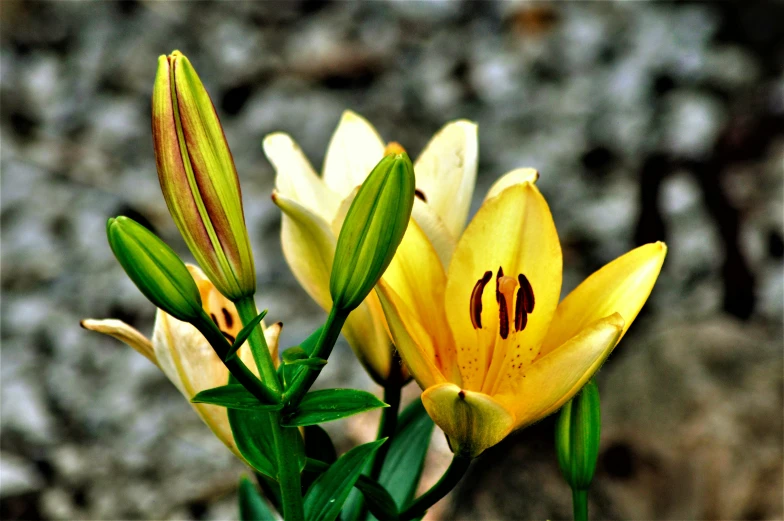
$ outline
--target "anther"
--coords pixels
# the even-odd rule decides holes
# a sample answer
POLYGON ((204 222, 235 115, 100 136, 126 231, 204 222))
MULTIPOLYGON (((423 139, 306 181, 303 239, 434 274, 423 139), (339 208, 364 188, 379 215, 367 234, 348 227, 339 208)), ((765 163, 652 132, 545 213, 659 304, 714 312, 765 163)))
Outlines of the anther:
POLYGON ((235 340, 236 340, 234 336, 224 331, 221 331, 221 332, 230 342, 230 343, 234 344, 235 340))
POLYGON ((520 286, 520 290, 523 291, 523 306, 526 313, 532 313, 535 305, 535 301, 533 289, 527 277, 523 274, 518 274, 518 281, 520 286))
POLYGON ((214 313, 210 313, 210 316, 212 320, 215 324, 217 326, 219 326, 218 320, 215 314, 214 313))
POLYGON ((221 308, 227 328, 231 329, 233 325, 233 318, 229 311, 225 308, 221 308))
POLYGON ((486 271, 481 279, 478 280, 473 289, 470 300, 470 313, 472 324, 475 329, 481 329, 482 327, 481 317, 482 307, 482 295, 485 287, 492 277, 492 271, 486 271))
POLYGON ((499 305, 501 300, 500 282, 504 274, 502 267, 499 266, 498 273, 497 271, 496 278, 496 300, 499 305))
POLYGON ((527 323, 527 314, 524 307, 525 293, 524 289, 520 287, 517 292, 515 306, 515 331, 521 331, 526 327, 527 323))
POLYGON ((425 194, 421 190, 417 189, 415 189, 415 196, 419 198, 421 200, 426 203, 427 201, 425 194))
POLYGON ((504 339, 508 338, 509 332, 509 323, 507 307, 505 296, 501 293, 499 291, 497 296, 499 300, 499 330, 500 336, 504 339))

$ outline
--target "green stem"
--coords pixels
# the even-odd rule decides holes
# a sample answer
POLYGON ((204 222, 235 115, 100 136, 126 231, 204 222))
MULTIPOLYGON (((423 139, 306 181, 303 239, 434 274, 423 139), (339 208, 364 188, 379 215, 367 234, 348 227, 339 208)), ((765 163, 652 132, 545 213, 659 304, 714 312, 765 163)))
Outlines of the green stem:
MULTIPOLYGON (((348 316, 348 312, 333 307, 330 312, 316 346, 311 354, 311 358, 321 358, 327 360, 339 336, 344 323, 348 316)), ((320 367, 318 370, 308 369, 310 370, 301 371, 289 388, 283 395, 283 404, 294 406, 298 404, 317 378, 320 372, 320 367)))
MULTIPOLYGON (((270 413, 278 472, 277 476, 280 487, 284 521, 304 521, 304 511, 301 487, 301 479, 298 454, 301 448, 298 443, 299 431, 295 428, 286 428, 281 426, 281 412, 270 413)), ((275 393, 279 395, 281 387, 267 343, 259 324, 253 331, 248 339, 254 359, 262 376, 263 383, 275 393)), ((244 327, 259 315, 253 297, 248 297, 235 303, 244 327)))
POLYGON ((377 481, 381 473, 384 461, 391 445, 397 426, 399 407, 400 409, 401 391, 402 387, 398 382, 388 383, 384 388, 384 402, 390 406, 383 408, 377 435, 377 440, 388 438, 386 442, 378 449, 374 458, 370 473, 370 478, 377 481))
POLYGON ((414 501, 399 514, 399 521, 408 521, 423 516, 427 511, 431 507, 448 494, 458 483, 462 478, 467 470, 471 462, 470 458, 455 455, 448 468, 438 482, 425 493, 414 501))
MULTIPOLYGON (((267 387, 277 393, 281 393, 281 386, 277 376, 273 361, 260 324, 253 331, 248 339, 252 354, 263 380, 267 387)), ((236 307, 244 326, 259 315, 254 300, 251 295, 235 302, 236 307)))
POLYGON ((587 489, 573 489, 572 490, 574 521, 588 521, 588 506, 587 489))
MULTIPOLYGON (((224 361, 224 364, 230 372, 237 380, 241 384, 262 403, 269 404, 276 404, 280 403, 280 395, 272 391, 259 380, 250 370, 239 357, 233 357, 224 361)), ((194 322, 194 324, 209 342, 220 359, 224 360, 229 349, 231 347, 224 335, 211 319, 205 314, 200 322, 194 322)))
MULTIPOLYGON (((393 437, 397 429, 398 415, 400 404, 402 386, 401 382, 402 378, 396 378, 395 374, 391 372, 390 381, 384 386, 384 402, 390 406, 382 409, 382 415, 380 420, 376 440, 388 438, 386 442, 378 449, 373 460, 369 475, 369 479, 377 482, 380 476, 385 459, 389 451, 393 437)), ((366 519, 368 509, 363 497, 356 511, 360 514, 355 518, 359 520, 366 519)), ((397 371, 396 366, 392 365, 391 371, 397 371)), ((396 364, 396 359, 393 358, 393 364, 396 364)))
POLYGON ((285 521, 304 521, 304 510, 301 486, 301 477, 297 455, 299 448, 296 437, 300 436, 298 428, 288 428, 280 426, 281 416, 280 412, 271 414, 273 427, 272 431, 276 450, 278 473, 277 477, 280 487, 282 501, 283 515, 285 521))

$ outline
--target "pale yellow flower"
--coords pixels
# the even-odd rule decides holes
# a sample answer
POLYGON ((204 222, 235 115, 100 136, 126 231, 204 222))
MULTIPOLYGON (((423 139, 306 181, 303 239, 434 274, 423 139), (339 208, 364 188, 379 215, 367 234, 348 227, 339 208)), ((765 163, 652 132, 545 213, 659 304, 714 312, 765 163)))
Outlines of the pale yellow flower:
MULTIPOLYGON (((399 144, 386 144, 367 120, 352 112, 346 111, 332 137, 327 152, 322 176, 318 176, 300 149, 288 135, 280 133, 271 134, 264 139, 264 150, 276 171, 276 188, 272 198, 283 212, 281 237, 283 253, 296 278, 312 298, 325 310, 331 309, 329 282, 337 238, 347 211, 358 188, 387 151, 399 150, 399 144)), ((435 135, 414 164, 416 179, 417 197, 412 214, 415 221, 426 233, 445 265, 449 262, 455 243, 455 238, 461 234, 466 222, 475 182, 478 149, 476 124, 462 120, 447 124, 435 135)), ((392 350, 383 313, 377 295, 372 294, 350 314, 342 331, 359 359, 374 379, 382 384, 389 378, 392 368, 392 350)))
MULTIPOLYGON (((198 393, 204 390, 228 384, 229 373, 210 345, 198 330, 188 323, 178 320, 158 309, 151 341, 138 331, 124 322, 114 319, 97 320, 88 318, 81 322, 83 327, 112 336, 128 344, 158 366, 169 379, 189 401, 198 393)), ((187 265, 198 286, 204 310, 210 315, 231 342, 242 329, 242 325, 234 304, 220 293, 199 268, 187 265)), ((228 419, 226 408, 207 404, 191 404, 197 413, 221 441, 239 457, 241 456, 234 441, 228 419)), ((283 324, 277 323, 263 330, 275 364, 278 363, 278 337, 283 324)), ((248 367, 259 376, 249 347, 246 342, 240 349, 239 356, 248 367)))
POLYGON ((473 458, 511 433, 556 411, 578 391, 599 368, 631 324, 651 292, 667 252, 664 243, 648 244, 629 252, 594 273, 559 304, 562 276, 562 251, 548 205, 533 182, 537 176, 521 169, 499 179, 460 239, 446 271, 433 244, 419 227, 411 223, 394 260, 377 288, 394 342, 405 364, 423 390, 422 401, 433 420, 446 432, 454 452, 473 458))

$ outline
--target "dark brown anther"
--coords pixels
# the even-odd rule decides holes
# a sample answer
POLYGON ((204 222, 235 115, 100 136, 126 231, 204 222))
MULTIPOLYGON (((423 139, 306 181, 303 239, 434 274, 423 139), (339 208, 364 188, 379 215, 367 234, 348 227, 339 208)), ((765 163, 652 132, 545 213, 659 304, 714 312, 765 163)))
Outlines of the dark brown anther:
POLYGON ((458 397, 463 400, 465 399, 465 392, 464 390, 460 390, 458 394, 458 397))
POLYGON ((230 312, 225 308, 221 308, 222 314, 223 312, 224 319, 226 323, 226 327, 230 329, 233 325, 233 318, 230 312))
POLYGON ((526 313, 532 313, 534 309, 535 303, 534 293, 531 285, 527 278, 524 274, 518 274, 518 280, 520 287, 520 291, 524 291, 523 304, 526 313))
POLYGON ((234 336, 226 332, 222 331, 221 331, 225 338, 226 337, 232 345, 235 341, 236 340, 234 336))
POLYGON ((473 289, 470 301, 470 313, 472 324, 475 329, 481 329, 482 327, 481 317, 482 307, 482 295, 485 287, 492 277, 492 271, 486 271, 481 279, 478 280, 473 289))
POLYGON ((427 201, 425 194, 421 190, 417 189, 415 189, 415 196, 419 198, 421 200, 426 203, 427 201))
POLYGON ((515 302, 515 332, 520 331, 524 329, 527 323, 527 314, 525 310, 524 302, 525 298, 525 291, 521 286, 517 291, 515 302))
POLYGON ((496 277, 496 299, 497 303, 501 303, 501 297, 502 295, 500 291, 500 281, 504 274, 502 267, 499 267, 496 277))
POLYGON ((499 292, 498 299, 499 297, 499 330, 500 336, 504 339, 508 338, 509 332, 509 323, 508 310, 505 296, 499 292))
POLYGON ((220 327, 218 320, 215 314, 211 313, 210 312, 210 317, 215 324, 216 326, 220 327))

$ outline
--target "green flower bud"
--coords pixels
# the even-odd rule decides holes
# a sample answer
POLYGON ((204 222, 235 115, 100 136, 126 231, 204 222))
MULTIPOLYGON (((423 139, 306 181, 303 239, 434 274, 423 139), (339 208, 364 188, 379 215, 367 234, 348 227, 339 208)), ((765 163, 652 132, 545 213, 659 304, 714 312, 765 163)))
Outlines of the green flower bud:
POLYGON ((564 478, 573 490, 587 490, 592 481, 598 457, 601 427, 600 397, 597 385, 591 379, 576 396, 561 409, 556 425, 556 432, 555 441, 558 463, 564 478))
POLYGON ((112 251, 130 278, 146 297, 156 306, 177 319, 190 322, 202 316, 202 303, 199 291, 195 281, 182 261, 173 250, 146 228, 129 218, 123 216, 109 219, 107 223, 107 236, 112 251))
POLYGON ((255 293, 256 285, 254 264, 245 223, 239 182, 233 159, 216 112, 208 94, 188 59, 177 50, 170 55, 159 57, 152 103, 152 128, 158 174, 163 194, 170 212, 188 247, 207 276, 222 294, 235 301, 255 293))
POLYGON ((338 239, 330 281, 330 290, 334 307, 343 310, 352 310, 362 302, 378 281, 391 261, 408 225, 414 200, 415 180, 413 165, 405 152, 385 156, 372 171, 362 185, 348 211, 338 239))

